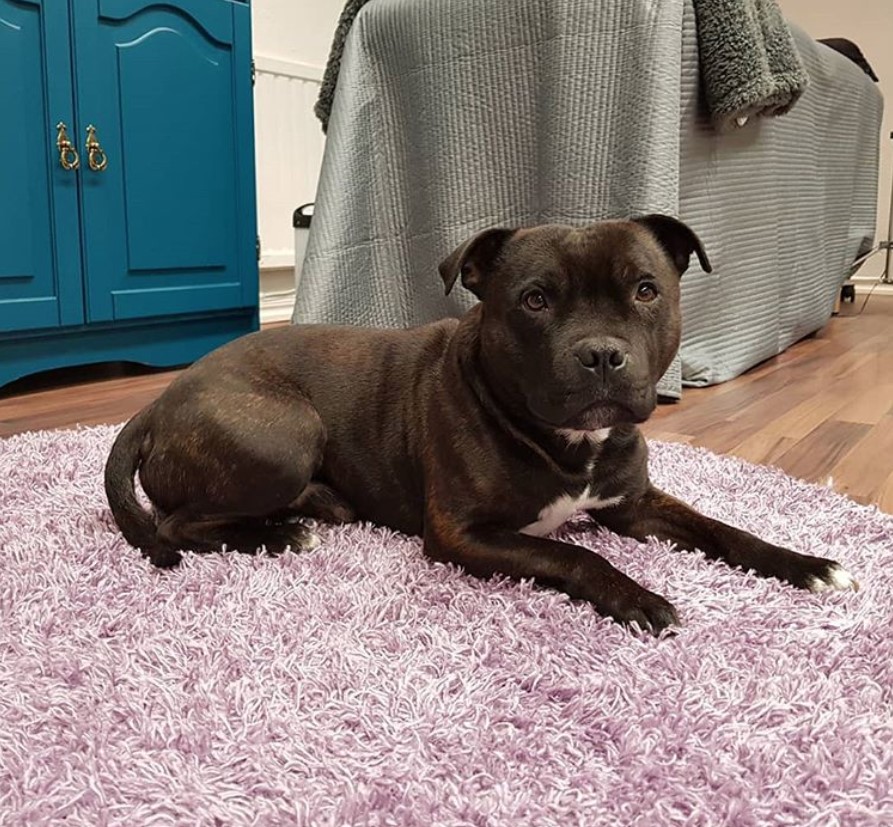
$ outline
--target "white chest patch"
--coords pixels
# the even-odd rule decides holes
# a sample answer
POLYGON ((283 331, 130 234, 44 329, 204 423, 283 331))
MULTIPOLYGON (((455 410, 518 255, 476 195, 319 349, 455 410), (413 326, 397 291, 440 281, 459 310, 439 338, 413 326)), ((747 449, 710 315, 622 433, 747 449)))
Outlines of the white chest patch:
POLYGON ((538 520, 520 529, 521 533, 537 536, 544 536, 554 531, 575 514, 584 510, 608 508, 619 504, 623 499, 622 495, 606 498, 592 496, 588 485, 578 496, 562 495, 539 512, 538 520))

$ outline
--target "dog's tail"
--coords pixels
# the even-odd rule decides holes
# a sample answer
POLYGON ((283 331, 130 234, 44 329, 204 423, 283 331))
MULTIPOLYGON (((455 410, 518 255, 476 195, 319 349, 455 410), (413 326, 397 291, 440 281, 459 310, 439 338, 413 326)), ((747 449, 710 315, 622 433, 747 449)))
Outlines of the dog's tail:
POLYGON ((150 405, 130 420, 117 436, 106 463, 104 479, 106 495, 115 520, 126 540, 159 567, 169 567, 177 564, 181 558, 179 552, 168 549, 165 544, 159 542, 155 517, 141 505, 136 496, 134 478, 143 458, 143 447, 148 433, 150 405))

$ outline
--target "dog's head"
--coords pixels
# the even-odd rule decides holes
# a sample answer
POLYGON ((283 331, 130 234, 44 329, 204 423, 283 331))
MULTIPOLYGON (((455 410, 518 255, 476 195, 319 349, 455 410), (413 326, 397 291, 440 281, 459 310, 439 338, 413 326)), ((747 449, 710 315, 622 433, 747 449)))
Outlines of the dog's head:
POLYGON ((480 327, 480 358, 488 383, 519 414, 546 428, 588 431, 647 419, 656 405, 656 384, 674 359, 680 340, 680 277, 688 266, 691 253, 696 253, 705 272, 712 270, 698 237, 688 226, 670 216, 650 215, 629 220, 603 221, 584 228, 550 225, 524 229, 492 229, 481 233, 456 249, 439 267, 448 293, 458 279, 481 300, 480 327))

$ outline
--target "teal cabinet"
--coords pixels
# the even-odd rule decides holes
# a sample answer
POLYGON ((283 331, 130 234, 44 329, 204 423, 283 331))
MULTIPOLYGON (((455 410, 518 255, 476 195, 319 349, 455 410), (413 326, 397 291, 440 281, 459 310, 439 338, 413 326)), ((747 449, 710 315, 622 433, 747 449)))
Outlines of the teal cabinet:
MULTIPOLYGON (((47 13, 42 0, 0 0, 0 333, 32 329, 50 329, 84 322, 80 256, 78 188, 76 177, 56 163, 56 121, 73 122, 73 104, 69 29, 67 13, 47 13)), ((0 344, 0 372, 3 368, 2 348, 0 344)))
POLYGON ((48 367, 109 360, 130 360, 158 365, 185 364, 227 340, 257 328, 258 289, 249 7, 247 3, 225 0, 67 0, 0 0, 0 188, 0 384, 48 367))

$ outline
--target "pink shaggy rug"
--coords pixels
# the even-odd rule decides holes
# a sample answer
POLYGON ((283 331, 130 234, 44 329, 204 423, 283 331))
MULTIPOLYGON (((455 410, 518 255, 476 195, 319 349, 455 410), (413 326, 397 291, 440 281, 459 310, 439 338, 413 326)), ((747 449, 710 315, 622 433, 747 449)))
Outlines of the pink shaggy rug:
POLYGON ((653 474, 658 483, 704 510, 795 548, 836 558, 862 581, 860 593, 805 594, 654 543, 645 545, 575 525, 568 536, 597 549, 643 583, 674 601, 686 625, 676 637, 660 640, 635 636, 558 594, 508 582, 481 582, 422 558, 418 541, 364 525, 324 530, 321 548, 276 559, 229 555, 189 556, 175 573, 158 573, 125 544, 109 518, 100 473, 116 428, 102 428, 25 434, 0 444, 0 824, 140 825, 573 825, 892 825, 893 813, 893 518, 780 473, 679 445, 654 444, 653 474))

